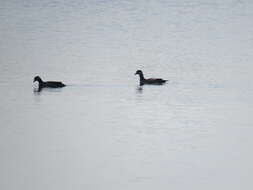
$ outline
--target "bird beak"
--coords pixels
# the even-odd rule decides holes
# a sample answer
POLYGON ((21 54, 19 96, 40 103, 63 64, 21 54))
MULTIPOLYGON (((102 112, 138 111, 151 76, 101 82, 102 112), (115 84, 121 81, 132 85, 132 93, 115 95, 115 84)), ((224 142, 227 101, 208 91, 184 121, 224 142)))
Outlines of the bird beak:
POLYGON ((35 82, 35 79, 32 81, 35 82))
POLYGON ((136 75, 138 73, 136 72, 134 75, 136 75))

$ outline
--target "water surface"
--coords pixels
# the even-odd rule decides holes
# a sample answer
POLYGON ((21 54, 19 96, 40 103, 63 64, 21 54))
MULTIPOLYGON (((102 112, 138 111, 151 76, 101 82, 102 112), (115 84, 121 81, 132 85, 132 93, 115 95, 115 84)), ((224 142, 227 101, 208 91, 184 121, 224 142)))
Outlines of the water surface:
POLYGON ((253 3, 247 0, 202 1, 198 0, 162 1, 64 1, 23 1, 11 0, 1 2, 0 9, 0 164, 0 189, 45 190, 66 189, 118 189, 218 189, 251 189, 253 172, 252 163, 253 101, 252 73, 253 23, 253 3), (60 89, 45 89, 38 93, 33 92, 33 78, 36 74, 47 80, 60 80, 70 86, 60 89), (142 69, 146 77, 161 77, 170 81, 165 85, 138 87, 138 79, 134 74, 137 69, 142 69))

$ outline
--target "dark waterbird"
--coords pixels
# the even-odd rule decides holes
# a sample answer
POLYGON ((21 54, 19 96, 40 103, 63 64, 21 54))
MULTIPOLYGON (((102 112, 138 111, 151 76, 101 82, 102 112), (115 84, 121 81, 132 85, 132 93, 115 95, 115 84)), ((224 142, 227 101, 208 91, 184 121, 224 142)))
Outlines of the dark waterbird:
POLYGON ((153 78, 145 79, 142 71, 141 70, 137 70, 135 74, 136 75, 138 74, 140 78, 140 84, 141 86, 145 84, 156 85, 161 85, 165 83, 166 83, 167 80, 166 80, 159 78, 153 78))
POLYGON ((34 77, 33 83, 34 82, 36 82, 36 80, 39 84, 39 90, 41 90, 43 88, 60 88, 66 86, 66 85, 61 82, 55 81, 45 81, 45 82, 38 76, 34 77))

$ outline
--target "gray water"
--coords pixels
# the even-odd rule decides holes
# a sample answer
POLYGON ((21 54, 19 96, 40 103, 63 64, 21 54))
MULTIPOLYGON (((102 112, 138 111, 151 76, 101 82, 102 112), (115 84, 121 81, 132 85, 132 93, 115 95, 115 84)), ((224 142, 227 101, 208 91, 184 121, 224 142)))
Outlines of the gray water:
POLYGON ((1 0, 0 7, 0 168, 0 190, 64 190, 75 189, 102 190, 179 189, 205 190, 222 189, 252 189, 253 159, 252 149, 253 141, 253 88, 252 84, 253 76, 253 0, 169 0, 131 1, 75 0, 37 1, 1 0), (33 78, 36 74, 47 80, 60 80, 70 86, 60 89, 45 89, 40 92, 33 92, 33 78), (137 69, 142 69, 146 77, 161 77, 169 80, 166 85, 138 87, 138 77, 133 75, 137 69))

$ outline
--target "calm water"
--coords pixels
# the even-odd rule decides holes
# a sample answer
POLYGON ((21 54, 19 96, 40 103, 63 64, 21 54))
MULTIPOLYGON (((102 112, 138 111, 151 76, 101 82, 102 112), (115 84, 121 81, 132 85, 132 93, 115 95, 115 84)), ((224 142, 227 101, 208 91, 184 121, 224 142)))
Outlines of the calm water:
POLYGON ((249 0, 180 0, 122 1, 82 0, 31 1, 1 0, 0 9, 0 174, 0 189, 9 190, 67 190, 72 189, 107 190, 200 189, 252 189, 253 159, 252 149, 253 141, 253 88, 252 84, 253 76, 253 2, 249 0), (33 77, 38 74, 46 80, 59 80, 70 85, 62 89, 46 89, 37 94, 33 92, 33 77), (145 86, 141 89, 138 88, 138 79, 134 74, 137 69, 142 69, 147 77, 161 77, 170 80, 165 86, 145 86))

